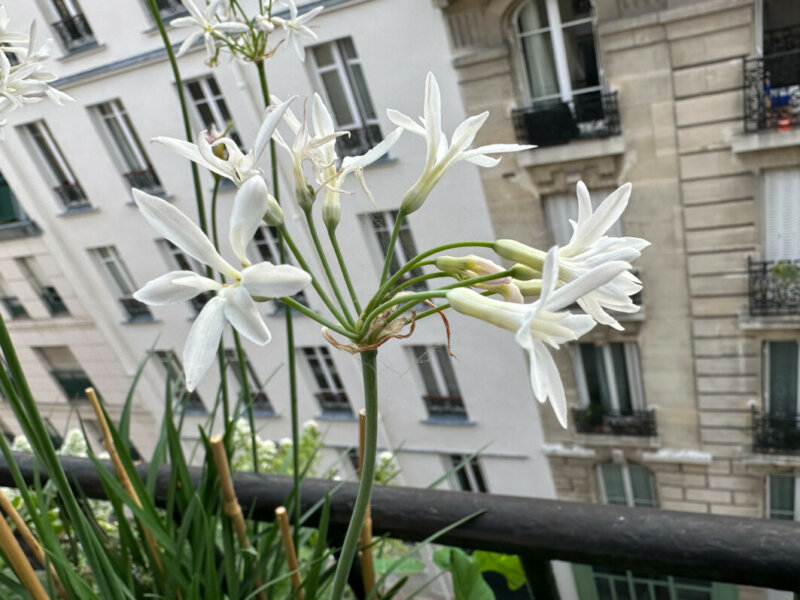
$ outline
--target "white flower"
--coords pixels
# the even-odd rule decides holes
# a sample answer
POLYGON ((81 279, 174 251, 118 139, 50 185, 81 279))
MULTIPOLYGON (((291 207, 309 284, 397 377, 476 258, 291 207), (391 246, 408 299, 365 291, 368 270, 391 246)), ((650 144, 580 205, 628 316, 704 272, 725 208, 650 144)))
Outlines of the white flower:
POLYGON ((480 128, 488 117, 489 113, 485 112, 468 118, 457 127, 449 144, 441 128, 441 103, 439 86, 433 74, 429 72, 426 79, 425 94, 424 115, 420 120, 422 125, 418 124, 411 118, 393 109, 387 111, 388 118, 398 126, 425 138, 427 147, 425 167, 418 180, 404 196, 401 206, 404 212, 408 214, 418 209, 446 171, 455 163, 464 160, 482 167, 493 167, 501 160, 486 155, 525 150, 535 147, 529 145, 507 144, 494 144, 468 150, 480 128))
POLYGON ((215 63, 217 56, 217 39, 225 37, 226 34, 241 34, 250 30, 247 25, 233 21, 220 22, 217 11, 225 0, 214 0, 205 7, 205 11, 200 10, 193 0, 182 0, 183 4, 191 15, 171 20, 171 25, 178 27, 196 27, 198 31, 193 31, 182 43, 176 56, 179 57, 185 54, 200 37, 204 38, 205 49, 210 63, 215 63))
MULTIPOLYGON (((506 270, 492 261, 476 255, 469 255, 462 257, 441 256, 436 258, 436 267, 446 273, 452 274, 460 280, 464 280, 499 273, 506 270)), ((495 291, 503 296, 505 300, 520 304, 525 301, 519 287, 514 284, 511 275, 474 284, 474 287, 495 291)))
POLYGON ((267 145, 274 131, 294 97, 276 106, 270 106, 256 136, 253 148, 247 154, 241 151, 235 141, 228 137, 213 139, 213 130, 210 139, 208 132, 203 131, 198 135, 196 144, 170 137, 157 137, 152 140, 161 143, 174 152, 206 168, 216 174, 232 180, 238 188, 250 178, 260 174, 257 162, 267 145), (222 157, 214 151, 223 148, 222 157))
POLYGON ((267 187, 262 177, 252 177, 238 191, 231 214, 229 237, 232 249, 244 268, 241 272, 229 264, 215 249, 212 243, 190 219, 166 201, 133 189, 134 198, 141 212, 153 228, 185 253, 224 275, 231 282, 223 284, 190 271, 173 271, 149 282, 134 294, 135 299, 150 305, 161 305, 188 300, 203 292, 214 291, 218 294, 209 300, 195 320, 188 335, 183 354, 187 390, 193 391, 214 360, 226 320, 245 337, 262 346, 270 341, 271 335, 258 311, 254 299, 290 296, 304 289, 312 281, 308 273, 295 267, 264 262, 251 265, 245 252, 267 208, 267 187))
POLYGON ((546 255, 543 267, 541 294, 536 301, 528 306, 491 299, 465 288, 457 288, 447 292, 447 300, 455 310, 488 322, 505 329, 516 332, 516 340, 530 355, 530 379, 534 395, 542 404, 549 399, 560 424, 565 428, 567 423, 567 410, 565 392, 555 363, 546 345, 556 349, 563 343, 578 339, 594 327, 595 321, 591 316, 573 314, 562 309, 599 287, 604 285, 630 266, 622 261, 607 262, 585 273, 574 281, 556 289, 559 268, 558 247, 553 247, 546 255))
POLYGON ((323 7, 319 6, 307 12, 302 15, 298 15, 298 9, 294 0, 284 0, 290 12, 290 18, 286 19, 276 16, 272 17, 272 23, 281 27, 285 32, 287 44, 292 46, 301 62, 305 61, 305 51, 300 40, 301 36, 307 36, 315 40, 319 39, 311 28, 306 25, 309 21, 323 10, 323 7))
MULTIPOLYGON (((640 256, 641 250, 650 244, 644 239, 632 237, 606 237, 606 232, 620 217, 627 205, 631 191, 631 184, 625 184, 612 193, 593 211, 589 193, 583 182, 579 182, 577 188, 579 214, 577 223, 573 222, 574 231, 570 242, 559 251, 559 279, 563 282, 573 281, 592 268, 610 261, 624 261, 628 263, 640 256)), ((577 299, 578 305, 598 322, 622 330, 622 326, 604 309, 628 313, 637 312, 640 308, 631 301, 630 297, 642 289, 640 282, 630 271, 631 267, 629 263, 627 269, 612 280, 581 298, 577 299)), ((537 270, 541 269, 543 258, 542 252, 511 240, 498 240, 494 246, 495 251, 505 258, 516 261, 537 270)))

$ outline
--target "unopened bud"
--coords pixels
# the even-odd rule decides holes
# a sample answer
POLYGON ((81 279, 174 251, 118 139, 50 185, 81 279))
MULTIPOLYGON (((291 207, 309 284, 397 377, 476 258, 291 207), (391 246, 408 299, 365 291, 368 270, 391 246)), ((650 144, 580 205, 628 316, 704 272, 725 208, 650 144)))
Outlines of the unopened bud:
POLYGON ((284 222, 284 214, 282 209, 276 199, 271 194, 267 194, 267 210, 263 218, 264 222, 271 226, 280 227, 284 222))

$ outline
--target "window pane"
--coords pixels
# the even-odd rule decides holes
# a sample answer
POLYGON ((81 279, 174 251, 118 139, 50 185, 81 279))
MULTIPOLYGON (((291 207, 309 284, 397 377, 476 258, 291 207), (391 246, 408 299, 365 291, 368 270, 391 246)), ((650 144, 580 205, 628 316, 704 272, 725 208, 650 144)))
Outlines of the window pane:
POLYGON ((771 415, 779 415, 788 416, 797 415, 798 356, 798 343, 793 341, 769 342, 769 411, 771 415))
POLYGON ((550 34, 549 32, 528 36, 521 40, 523 56, 525 61, 527 75, 530 88, 530 93, 533 98, 558 94, 559 90, 550 34))
POLYGON ((656 505, 653 493, 653 484, 651 472, 646 468, 638 465, 628 465, 633 496, 634 506, 647 507, 653 507, 656 505))
POLYGON ((126 135, 121 122, 117 117, 110 115, 104 118, 105 123, 116 147, 119 151, 121 157, 127 170, 132 171, 147 167, 140 164, 138 158, 130 144, 129 139, 126 135))
POLYGON ((601 467, 601 474, 603 481, 606 497, 606 504, 627 505, 627 500, 623 478, 622 467, 616 464, 603 464, 601 467))
POLYGON ((334 58, 331 44, 323 44, 325 45, 316 46, 312 48, 316 62, 318 67, 325 67, 334 64, 334 58))
POLYGON ((430 363, 431 357, 425 346, 414 346, 413 350, 420 374, 422 377, 426 391, 426 394, 436 396, 443 395, 440 391, 433 371, 430 363))
POLYGON ((791 474, 785 475, 773 475, 769 477, 769 518, 787 520, 794 520, 795 477, 791 474))
POLYGON ((436 346, 435 349, 436 357, 447 388, 446 393, 450 396, 460 396, 460 392, 452 366, 451 358, 445 346, 436 346))
POLYGON ((331 71, 320 75, 329 99, 334 116, 338 127, 344 128, 355 124, 355 120, 349 106, 345 90, 339 75, 338 71, 331 71))
POLYGON ((519 33, 523 33, 540 29, 547 27, 548 23, 545 0, 533 0, 527 2, 520 12, 518 18, 519 33))
POLYGON ((352 38, 348 37, 339 40, 339 47, 341 51, 345 58, 350 59, 357 59, 357 54, 353 43, 352 38))
POLYGON ((627 579, 625 580, 616 580, 614 583, 614 587, 616 594, 617 600, 630 600, 629 586, 627 579))
POLYGON ((558 0, 559 8, 559 12, 562 23, 567 23, 572 21, 591 17, 591 0, 558 0))
POLYGON ((564 28, 563 34, 571 84, 574 90, 599 85, 599 75, 592 26, 589 22, 564 28))
POLYGON ((624 343, 610 343, 610 349, 614 373, 614 377, 617 390, 618 405, 620 414, 630 415, 633 411, 631 395, 629 385, 628 373, 625 356, 624 343))
POLYGON ((589 398, 590 407, 594 406, 596 410, 601 409, 606 412, 611 412, 612 408, 602 353, 602 348, 593 344, 579 344, 589 398))
POLYGON ((365 119, 377 119, 377 118, 366 84, 362 69, 360 64, 350 64, 349 69, 355 89, 356 95, 364 114, 365 119))

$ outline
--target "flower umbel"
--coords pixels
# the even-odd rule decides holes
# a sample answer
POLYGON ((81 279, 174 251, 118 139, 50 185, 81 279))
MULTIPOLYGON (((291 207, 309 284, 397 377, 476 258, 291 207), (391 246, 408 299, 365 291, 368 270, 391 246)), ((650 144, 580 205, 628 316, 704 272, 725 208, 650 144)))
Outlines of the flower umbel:
POLYGON ((210 64, 215 64, 218 58, 218 52, 217 41, 227 35, 237 35, 249 31, 249 26, 233 21, 221 21, 219 17, 219 10, 224 0, 214 0, 209 4, 205 6, 205 10, 201 10, 193 0, 182 0, 183 4, 191 15, 171 20, 171 25, 175 27, 189 27, 198 28, 183 41, 176 56, 180 57, 187 52, 196 41, 203 37, 207 56, 210 64))
POLYGON ((229 279, 231 283, 221 283, 190 271, 173 271, 149 282, 133 295, 137 300, 150 305, 162 305, 188 300, 203 292, 214 291, 217 295, 209 300, 195 320, 187 338, 183 355, 187 390, 193 391, 214 360, 226 320, 245 337, 257 344, 264 345, 270 341, 271 335, 256 306, 254 299, 290 296, 304 289, 311 281, 309 274, 295 267, 262 262, 252 265, 246 257, 245 251, 268 207, 266 184, 260 176, 248 180, 239 191, 230 222, 229 238, 232 249, 244 268, 241 272, 229 264, 216 250, 211 242, 193 222, 176 208, 164 200, 133 189, 133 196, 141 212, 153 228, 188 255, 207 265, 229 279))
POLYGON ((322 11, 323 7, 319 6, 301 15, 298 14, 298 9, 295 0, 284 0, 288 6, 290 13, 290 17, 286 19, 276 16, 271 18, 272 23, 282 28, 285 32, 287 44, 292 46, 301 62, 305 61, 305 51, 302 45, 300 38, 304 36, 316 40, 318 39, 317 35, 307 24, 311 19, 322 11))

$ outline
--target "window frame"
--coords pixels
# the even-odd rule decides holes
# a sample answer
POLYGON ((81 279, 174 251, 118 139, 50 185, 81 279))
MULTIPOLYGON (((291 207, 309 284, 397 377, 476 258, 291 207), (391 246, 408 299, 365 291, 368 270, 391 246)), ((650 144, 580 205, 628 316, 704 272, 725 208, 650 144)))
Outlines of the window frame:
POLYGON ((118 299, 129 322, 148 322, 153 320, 152 314, 148 307, 134 298, 133 294, 139 289, 118 249, 115 245, 110 245, 87 249, 92 259, 96 264, 110 291, 119 293, 118 299))
POLYGON ((87 402, 89 400, 84 391, 88 387, 92 387, 97 391, 89 375, 80 363, 68 345, 50 345, 46 346, 34 346, 32 349, 62 392, 69 404, 87 402), (71 374, 72 377, 80 380, 81 374, 86 382, 77 387, 78 393, 71 397, 59 374, 71 374), (75 363, 67 367, 59 367, 47 353, 52 350, 66 351, 67 363, 75 363))
POLYGON ((451 485, 454 485, 456 489, 466 492, 477 493, 489 493, 489 489, 484 471, 477 455, 471 457, 468 461, 464 463, 468 456, 463 454, 455 453, 445 455, 446 468, 450 473, 451 485))
MULTIPOLYGON (((276 412, 264 388, 264 382, 261 381, 255 368, 244 351, 241 352, 244 359, 244 365, 247 376, 248 389, 250 393, 252 408, 254 416, 264 417, 265 416, 274 416, 276 412)), ((243 391, 243 383, 241 379, 241 367, 239 362, 237 349, 227 347, 224 351, 227 364, 240 387, 243 391)))
POLYGON ((800 417, 800 339, 794 338, 781 338, 779 339, 766 339, 762 340, 761 388, 763 412, 767 415, 771 415, 770 376, 771 363, 770 354, 770 345, 776 342, 781 343, 792 342, 796 344, 798 350, 797 371, 797 386, 795 404, 796 415, 800 417))
POLYGON ((428 415, 428 421, 467 421, 469 417, 458 383, 457 377, 452 365, 449 360, 450 357, 446 346, 441 344, 433 345, 411 345, 410 350, 417 368, 417 372, 425 392, 422 396, 428 415), (432 402, 444 400, 445 407, 439 408, 432 402), (425 369, 429 371, 430 377, 426 376, 425 369), (456 387, 451 389, 449 381, 456 387), (449 371, 449 375, 444 371, 449 371))
POLYGON ((69 308, 64 301, 57 289, 50 283, 48 278, 44 277, 34 255, 14 257, 14 262, 23 274, 25 279, 33 289, 48 310, 51 316, 70 316, 69 308))
POLYGON ((794 482, 793 496, 794 504, 792 511, 792 519, 784 519, 799 522, 800 522, 800 474, 793 471, 771 473, 766 476, 765 494, 765 518, 777 520, 781 520, 772 516, 771 499, 771 481, 773 477, 792 478, 794 482))
POLYGON ((175 351, 171 349, 162 349, 153 351, 158 363, 162 369, 166 378, 171 378, 172 384, 173 397, 182 397, 181 408, 187 414, 204 415, 208 414, 208 410, 202 398, 196 390, 189 392, 186 388, 184 370, 180 359, 175 351))
POLYGON ((632 507, 645 507, 636 504, 630 472, 630 467, 634 466, 645 470, 649 476, 650 491, 651 495, 652 508, 658 508, 659 506, 656 483, 654 474, 652 470, 644 466, 637 463, 618 463, 611 461, 600 463, 596 466, 596 470, 601 502, 604 504, 614 506, 618 503, 609 503, 606 484, 603 472, 604 467, 609 466, 615 466, 621 470, 622 479, 626 502, 625 506, 632 507))
POLYGON ((620 402, 611 348, 611 344, 623 343, 628 382, 631 398, 631 408, 633 413, 642 412, 647 410, 640 356, 637 341, 617 341, 611 340, 600 342, 582 342, 569 345, 570 349, 579 396, 582 408, 589 408, 591 402, 583 359, 579 346, 584 344, 602 347, 604 372, 609 385, 609 400, 612 406, 613 412, 620 414, 620 402))
POLYGON ((306 346, 299 349, 304 359, 304 363, 313 384, 314 394, 317 399, 323 416, 330 417, 344 416, 351 419, 353 415, 353 409, 343 381, 330 352, 325 346, 306 346), (326 407, 321 400, 322 396, 332 398, 338 406, 326 407), (313 359, 319 366, 319 370, 315 369, 312 363, 313 359))
POLYGON ((239 147, 243 148, 242 142, 235 125, 235 120, 225 98, 222 88, 214 74, 206 74, 182 82, 189 96, 196 120, 202 129, 210 132, 212 125, 220 133, 227 130, 227 136, 235 141, 239 147), (198 106, 203 102, 208 105, 214 123, 206 123, 198 106), (193 84, 198 84, 203 95, 203 101, 196 99, 189 86, 193 84), (213 81, 220 93, 215 94, 211 87, 210 81, 213 81), (228 113, 228 119, 225 119, 224 113, 228 113))
MULTIPOLYGON (((388 245, 391 240, 391 235, 400 210, 385 210, 366 213, 364 217, 371 232, 372 239, 377 247, 381 257, 379 268, 382 269, 388 252, 388 245), (378 219, 382 219, 382 224, 378 224, 378 219)), ((408 218, 404 218, 399 229, 392 256, 392 263, 396 263, 398 269, 415 256, 407 257, 403 244, 403 240, 414 251, 415 255, 419 253, 408 218)), ((422 267, 417 267, 403 275, 399 282, 404 282, 424 274, 422 267)), ((406 288, 407 291, 427 291, 428 287, 424 280, 406 288)), ((397 271, 390 266, 389 276, 397 271)))

